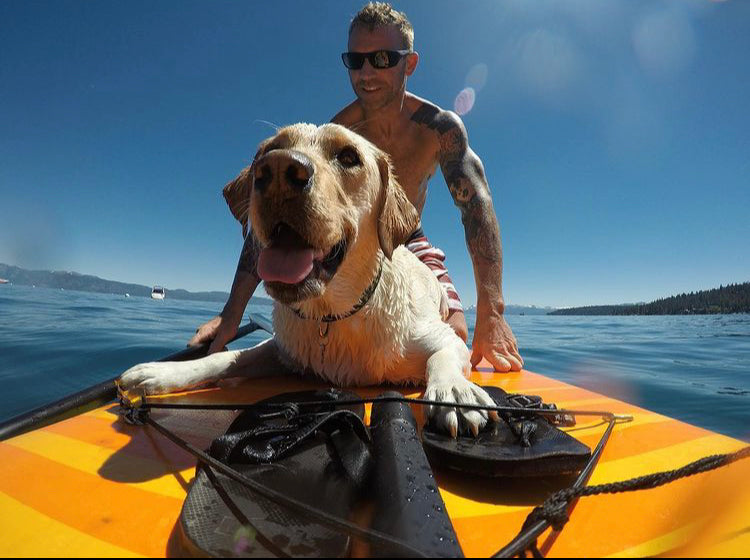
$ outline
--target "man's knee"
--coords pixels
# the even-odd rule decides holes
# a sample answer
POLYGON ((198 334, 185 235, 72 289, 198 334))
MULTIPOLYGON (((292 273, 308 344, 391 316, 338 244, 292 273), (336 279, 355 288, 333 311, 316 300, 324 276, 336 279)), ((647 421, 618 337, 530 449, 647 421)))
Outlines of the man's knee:
POLYGON ((452 310, 447 317, 446 321, 453 329, 456 333, 464 342, 468 342, 468 328, 465 316, 464 311, 452 310))

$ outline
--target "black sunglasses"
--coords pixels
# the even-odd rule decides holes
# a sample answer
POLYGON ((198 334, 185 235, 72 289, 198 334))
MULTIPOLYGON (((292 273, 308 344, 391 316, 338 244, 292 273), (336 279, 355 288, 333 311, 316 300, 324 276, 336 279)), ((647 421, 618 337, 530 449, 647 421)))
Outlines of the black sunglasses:
POLYGON ((382 69, 391 68, 398 64, 402 57, 413 52, 410 49, 393 51, 389 50, 380 50, 366 53, 352 52, 346 52, 341 54, 344 65, 349 69, 359 70, 363 67, 365 59, 369 60, 372 67, 378 69, 382 69))

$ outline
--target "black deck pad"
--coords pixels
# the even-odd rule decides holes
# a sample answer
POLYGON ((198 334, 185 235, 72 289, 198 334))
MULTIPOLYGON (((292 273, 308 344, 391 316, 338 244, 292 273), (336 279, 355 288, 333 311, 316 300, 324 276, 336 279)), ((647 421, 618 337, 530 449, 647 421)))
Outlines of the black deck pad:
MULTIPOLYGON (((441 430, 429 424, 422 431, 423 446, 431 464, 437 468, 448 468, 463 472, 486 477, 544 477, 579 473, 588 462, 591 452, 588 447, 554 426, 540 415, 534 415, 533 411, 519 407, 519 414, 504 414, 507 420, 515 423, 515 433, 506 421, 490 422, 482 429, 476 438, 470 435, 460 435, 455 439, 441 430)), ((517 406, 514 401, 508 399, 508 394, 499 387, 483 387, 499 406, 517 406)))
MULTIPOLYGON (((393 402, 382 402, 373 404, 370 429, 372 434, 374 466, 371 480, 373 511, 371 526, 378 531, 386 533, 408 544, 428 557, 437 558, 464 556, 456 534, 419 438, 417 423, 408 404, 393 402)), ((399 551, 380 546, 372 546, 368 552, 369 557, 404 557, 399 551)), ((400 393, 390 392, 380 396, 391 397, 401 397, 400 393)))
MULTIPOLYGON (((277 414, 278 408, 246 411, 238 416, 223 436, 214 441, 209 453, 260 484, 341 518, 347 518, 367 476, 369 446, 356 424, 364 417, 364 406, 335 409, 337 417, 322 427, 310 413, 332 412, 334 407, 322 407, 312 411, 309 407, 299 407, 299 413, 277 414), (348 412, 341 417, 339 410, 348 412)), ((349 555, 350 537, 262 497, 220 473, 214 473, 220 485, 251 526, 245 527, 222 497, 206 471, 199 467, 181 512, 180 525, 186 552, 198 556, 247 557, 339 557, 349 555)), ((356 399, 356 394, 333 390, 281 394, 261 403, 356 399)))

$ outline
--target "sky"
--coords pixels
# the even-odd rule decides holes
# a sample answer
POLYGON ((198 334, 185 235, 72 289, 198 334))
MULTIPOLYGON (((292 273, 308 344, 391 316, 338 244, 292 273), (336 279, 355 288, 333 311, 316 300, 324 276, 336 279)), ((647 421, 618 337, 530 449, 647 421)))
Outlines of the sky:
MULTIPOLYGON (((507 304, 560 307, 635 302, 750 280, 750 1, 534 0, 455 2, 431 0, 393 3, 412 20, 420 62, 406 89, 463 116, 471 146, 484 163, 501 229, 504 254, 504 295, 507 304)), ((0 3, 0 262, 36 269, 71 270, 115 280, 193 290, 229 290, 242 243, 241 231, 222 199, 221 188, 250 163, 260 141, 274 133, 273 126, 301 122, 324 123, 355 98, 339 56, 346 48, 348 24, 363 2, 109 1, 4 1, 0 3)), ((466 305, 476 303, 473 273, 459 214, 439 172, 431 181, 422 223, 432 242, 446 252, 449 271, 466 305)))

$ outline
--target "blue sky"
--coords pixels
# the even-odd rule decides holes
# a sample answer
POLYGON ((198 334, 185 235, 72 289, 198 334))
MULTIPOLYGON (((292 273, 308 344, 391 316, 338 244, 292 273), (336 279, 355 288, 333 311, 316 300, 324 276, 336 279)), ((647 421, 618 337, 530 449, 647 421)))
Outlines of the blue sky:
MULTIPOLYGON (((474 106, 463 116, 472 146, 484 162, 502 232, 505 260, 504 289, 507 303, 564 306, 641 301, 750 279, 750 56, 750 2, 602 0, 430 2, 394 2, 412 21, 421 62, 407 89, 448 109, 467 86, 475 90, 474 106)), ((325 122, 354 97, 338 54, 346 48, 348 23, 362 2, 115 2, 5 1, 0 9, 0 261, 30 268, 73 270, 118 280, 194 290, 229 290, 242 241, 240 231, 221 198, 221 188, 250 162, 259 141, 273 133, 268 123, 325 122)), ((476 301, 473 276, 458 212, 439 173, 432 181, 423 220, 428 236, 446 251, 451 274, 467 305, 476 301)))

